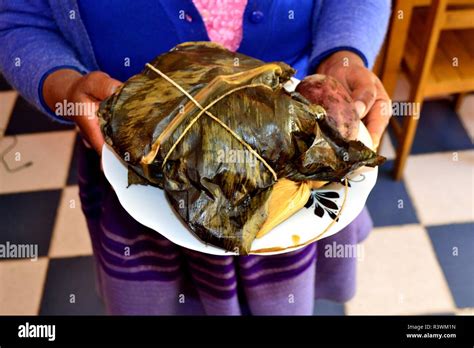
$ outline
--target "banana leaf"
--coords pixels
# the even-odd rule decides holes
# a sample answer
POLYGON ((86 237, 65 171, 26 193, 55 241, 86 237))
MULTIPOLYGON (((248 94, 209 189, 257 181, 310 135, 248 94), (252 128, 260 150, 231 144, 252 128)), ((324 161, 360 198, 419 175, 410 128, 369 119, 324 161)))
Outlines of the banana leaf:
POLYGON ((328 123, 320 106, 311 104, 299 94, 286 92, 281 85, 289 80, 295 71, 285 63, 268 63, 237 53, 231 52, 216 44, 207 42, 192 42, 179 45, 154 59, 141 73, 130 78, 122 87, 101 104, 98 115, 105 140, 127 164, 129 169, 129 184, 146 184, 158 186, 164 190, 171 205, 194 233, 203 241, 242 254, 248 254, 253 240, 268 216, 268 203, 273 187, 278 180, 284 178, 295 181, 317 180, 324 181, 340 181, 349 173, 363 165, 374 166, 380 164, 384 159, 358 141, 347 141, 328 123), (163 74, 183 88, 182 92, 163 74), (192 101, 183 91, 193 97, 192 101), (208 114, 201 110, 207 107, 208 114))

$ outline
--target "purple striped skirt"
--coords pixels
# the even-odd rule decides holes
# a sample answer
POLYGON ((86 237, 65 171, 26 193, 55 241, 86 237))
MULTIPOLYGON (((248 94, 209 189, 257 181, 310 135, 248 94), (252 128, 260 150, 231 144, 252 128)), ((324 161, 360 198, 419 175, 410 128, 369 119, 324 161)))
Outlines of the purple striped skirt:
POLYGON ((138 223, 122 208, 113 190, 106 180, 101 170, 99 157, 81 141, 78 150, 79 185, 82 208, 88 224, 96 265, 98 291, 110 314, 143 315, 185 315, 190 314, 235 315, 249 314, 258 315, 309 315, 313 313, 314 299, 321 298, 342 302, 351 298, 355 292, 356 257, 335 257, 326 253, 327 246, 342 245, 355 245, 364 239, 372 228, 372 222, 366 209, 345 229, 333 236, 317 242, 297 251, 273 256, 213 256, 189 250, 172 243, 156 232, 138 223))

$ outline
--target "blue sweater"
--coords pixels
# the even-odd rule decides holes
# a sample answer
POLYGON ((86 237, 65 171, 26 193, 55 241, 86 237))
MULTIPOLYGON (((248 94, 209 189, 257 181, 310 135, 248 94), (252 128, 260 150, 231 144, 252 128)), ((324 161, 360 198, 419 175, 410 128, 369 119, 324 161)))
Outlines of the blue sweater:
MULTIPOLYGON (((202 19, 191 0, 124 0, 118 1, 74 0, 2 0, 0 4, 0 70, 9 82, 30 102, 46 113, 54 117, 42 100, 42 83, 49 74, 59 68, 69 67, 84 73, 95 70, 103 70, 119 80, 124 80, 141 71, 146 62, 181 42, 190 41, 209 40, 202 19), (129 65, 123 63, 129 57, 129 65)), ((267 61, 285 61, 297 69, 299 78, 313 72, 322 59, 337 50, 348 49, 360 55, 368 67, 372 66, 385 35, 390 12, 390 0, 249 0, 243 18, 243 36, 239 52, 267 61)))

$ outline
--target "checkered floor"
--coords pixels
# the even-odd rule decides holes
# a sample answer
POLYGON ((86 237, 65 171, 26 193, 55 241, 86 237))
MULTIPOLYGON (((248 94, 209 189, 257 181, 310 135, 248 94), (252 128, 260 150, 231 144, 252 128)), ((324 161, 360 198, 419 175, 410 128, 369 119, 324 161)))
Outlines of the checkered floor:
MULTIPOLYGON (((474 314, 474 210, 473 206, 474 154, 472 143, 474 132, 474 96, 470 95, 463 103, 461 112, 457 115, 447 100, 428 101, 424 104, 415 144, 405 172, 405 180, 395 183, 388 174, 394 160, 381 167, 379 180, 367 203, 376 227, 363 245, 363 257, 359 258, 358 287, 356 297, 344 305, 326 301, 317 301, 315 311, 318 315, 371 314, 474 314)), ((0 261, 0 314, 104 314, 104 308, 95 291, 93 264, 90 243, 78 196, 75 153, 77 134, 73 128, 54 123, 31 107, 0 79, 0 152, 4 152, 17 139, 17 144, 4 155, 10 171, 4 165, 0 165, 0 212, 1 220, 0 243, 37 244, 39 249, 39 261, 8 259, 0 261), (31 161, 31 166, 15 171, 17 167, 31 161)), ((389 159, 393 159, 393 148, 389 138, 385 136, 382 151, 389 159)), ((405 91, 402 83, 399 92, 405 91)))

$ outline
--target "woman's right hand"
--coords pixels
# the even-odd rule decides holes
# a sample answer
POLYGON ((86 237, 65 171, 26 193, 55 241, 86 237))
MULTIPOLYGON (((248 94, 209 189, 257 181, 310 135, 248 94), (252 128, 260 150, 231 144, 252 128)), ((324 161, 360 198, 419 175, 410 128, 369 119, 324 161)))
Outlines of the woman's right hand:
POLYGON ((74 103, 75 110, 83 110, 82 114, 76 115, 59 115, 76 123, 85 139, 95 150, 100 156, 104 140, 99 125, 98 119, 96 113, 101 102, 115 92, 115 90, 123 83, 112 78, 104 72, 96 71, 83 75, 76 71, 71 69, 60 69, 50 74, 45 80, 43 86, 43 96, 46 103, 51 110, 56 113, 59 104, 66 105, 65 103, 74 103))

